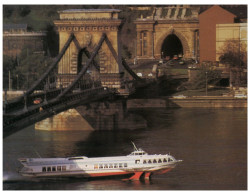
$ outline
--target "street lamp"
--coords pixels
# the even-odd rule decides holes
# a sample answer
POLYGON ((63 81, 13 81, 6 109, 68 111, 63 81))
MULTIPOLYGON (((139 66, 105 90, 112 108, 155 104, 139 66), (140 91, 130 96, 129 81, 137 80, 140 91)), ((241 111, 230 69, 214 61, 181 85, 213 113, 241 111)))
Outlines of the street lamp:
POLYGON ((18 78, 18 74, 16 75, 17 81, 17 91, 18 89, 19 83, 18 78))
POLYGON ((206 97, 208 94, 208 84, 207 80, 208 80, 207 76, 208 72, 206 70, 206 97))

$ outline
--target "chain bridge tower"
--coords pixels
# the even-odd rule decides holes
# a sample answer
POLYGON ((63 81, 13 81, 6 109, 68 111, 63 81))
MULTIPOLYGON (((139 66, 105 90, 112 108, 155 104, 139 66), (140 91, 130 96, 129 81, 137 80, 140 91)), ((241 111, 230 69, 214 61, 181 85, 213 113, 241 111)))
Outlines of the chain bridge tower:
POLYGON ((120 34, 120 30, 122 23, 118 16, 121 10, 113 9, 71 9, 69 10, 59 11, 59 20, 55 20, 54 23, 59 34, 59 49, 61 50, 71 34, 73 33, 76 39, 75 42, 72 42, 61 59, 58 65, 58 82, 65 87, 71 83, 78 74, 82 67, 86 65, 82 55, 84 52, 88 52, 92 53, 93 49, 97 46, 101 36, 105 33, 113 48, 117 56, 117 60, 111 52, 111 48, 106 44, 102 44, 101 48, 95 60, 98 64, 99 68, 98 70, 89 70, 91 76, 94 81, 98 77, 104 87, 115 88, 120 88, 122 84, 123 67, 121 63, 120 34), (77 40, 79 47, 76 46, 76 40, 77 40))

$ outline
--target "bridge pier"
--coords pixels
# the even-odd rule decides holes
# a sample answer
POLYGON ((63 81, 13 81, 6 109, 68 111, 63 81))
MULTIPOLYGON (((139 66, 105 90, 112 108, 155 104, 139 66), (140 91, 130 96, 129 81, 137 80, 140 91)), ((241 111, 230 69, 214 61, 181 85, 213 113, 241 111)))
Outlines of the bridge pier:
POLYGON ((49 118, 48 118, 36 123, 35 125, 35 129, 40 130, 46 130, 50 131, 61 130, 94 130, 89 124, 76 110, 77 109, 69 109, 69 110, 62 112, 49 118))
POLYGON ((126 129, 132 130, 144 128, 147 126, 145 119, 138 115, 128 112, 125 108, 125 102, 118 101, 113 103, 107 102, 103 102, 93 103, 86 106, 79 106, 74 109, 70 109, 64 112, 62 112, 52 117, 46 119, 42 121, 36 123, 35 129, 42 130, 88 130, 86 131, 95 130, 121 130, 126 129))

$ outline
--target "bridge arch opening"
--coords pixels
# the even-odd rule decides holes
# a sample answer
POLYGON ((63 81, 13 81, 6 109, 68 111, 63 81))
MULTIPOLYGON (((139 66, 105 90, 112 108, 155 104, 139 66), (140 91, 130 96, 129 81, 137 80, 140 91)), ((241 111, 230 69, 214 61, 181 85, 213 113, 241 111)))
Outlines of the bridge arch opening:
MULTIPOLYGON (((83 77, 79 82, 79 88, 86 88, 86 86, 95 81, 96 82, 100 80, 99 72, 100 71, 95 68, 93 63, 92 63, 87 70, 83 77)), ((82 69, 82 68, 86 66, 89 59, 87 55, 88 52, 90 56, 91 51, 90 53, 86 46, 78 51, 77 60, 77 74, 79 74, 82 69)), ((99 67, 99 55, 98 53, 94 59, 96 66, 98 65, 99 67)))
POLYGON ((171 59, 176 55, 178 56, 183 55, 183 48, 181 40, 174 34, 169 34, 164 40, 161 49, 161 56, 162 58, 171 59))

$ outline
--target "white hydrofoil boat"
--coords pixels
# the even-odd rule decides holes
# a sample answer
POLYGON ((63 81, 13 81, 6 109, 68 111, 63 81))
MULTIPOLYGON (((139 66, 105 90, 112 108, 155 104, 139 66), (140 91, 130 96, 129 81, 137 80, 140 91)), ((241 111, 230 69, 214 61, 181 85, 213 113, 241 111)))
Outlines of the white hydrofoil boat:
POLYGON ((126 156, 106 157, 89 158, 84 156, 71 157, 65 158, 22 158, 18 159, 22 164, 23 166, 19 173, 24 176, 37 177, 97 177, 107 176, 124 175, 129 175, 129 180, 139 180, 141 176, 148 180, 151 174, 163 174, 169 171, 175 167, 177 163, 183 160, 176 160, 173 156, 166 154, 158 154, 150 155, 141 149, 136 148, 133 142, 134 147, 134 151, 130 154, 126 156))

